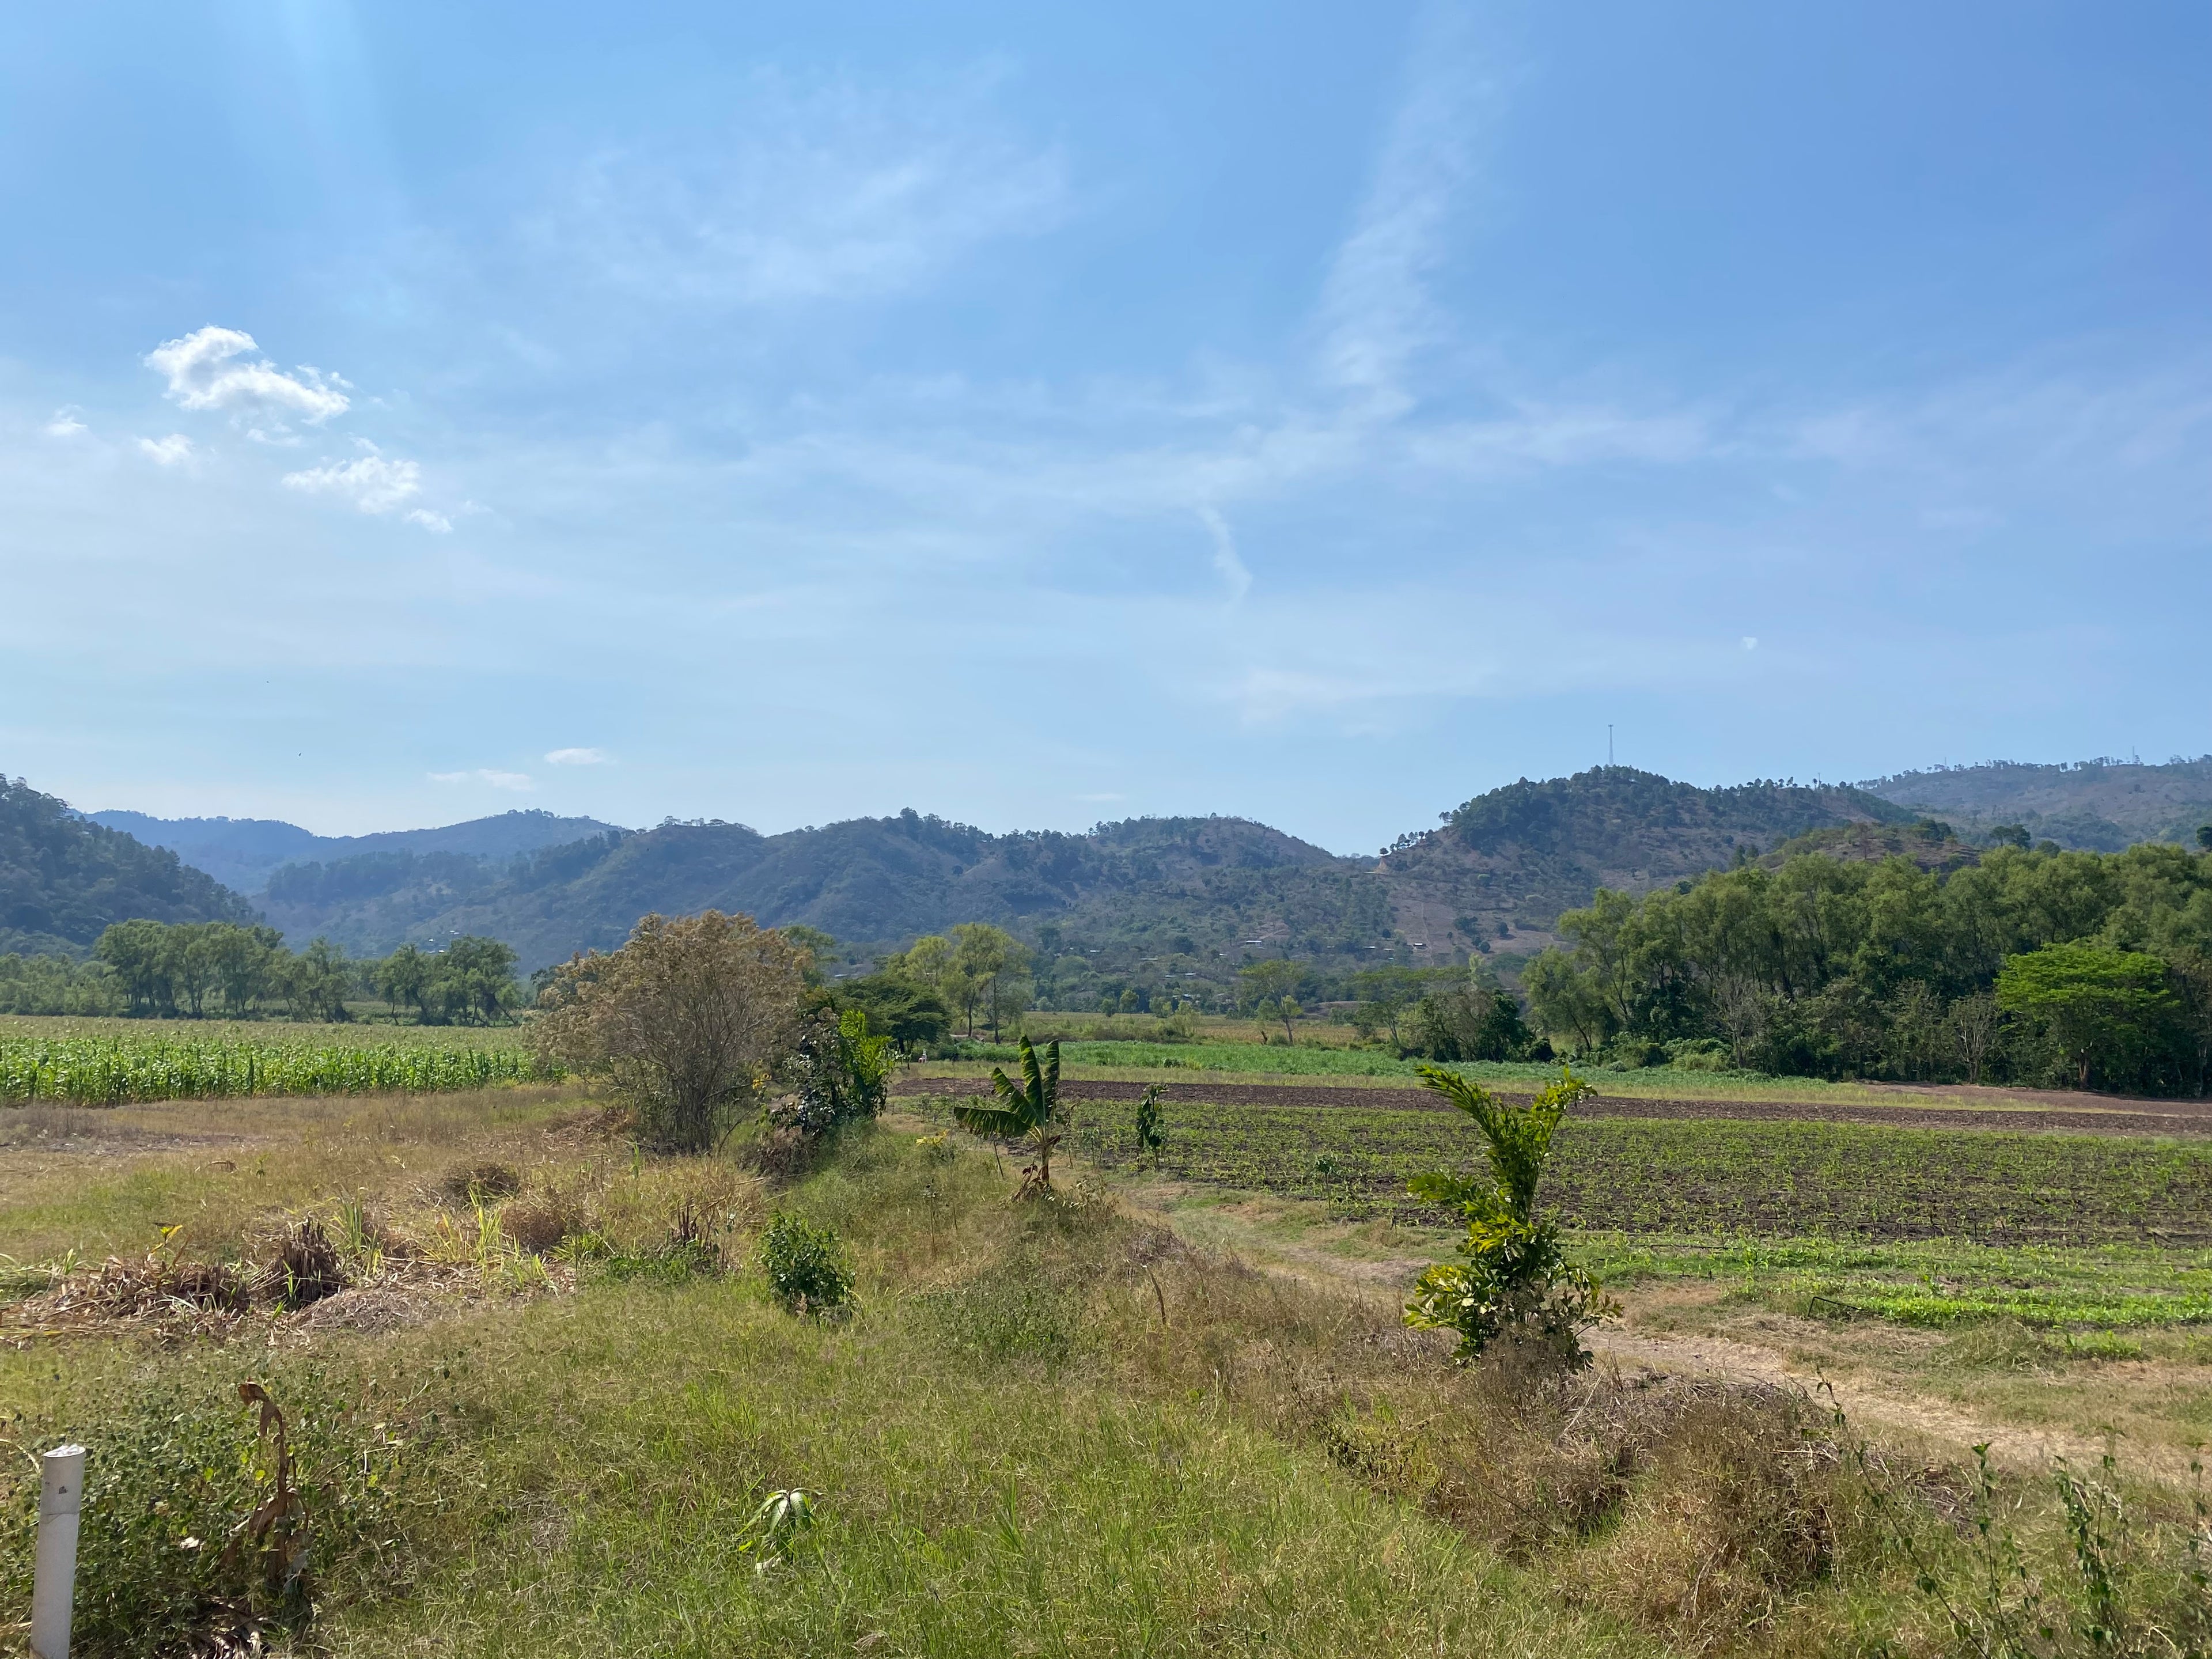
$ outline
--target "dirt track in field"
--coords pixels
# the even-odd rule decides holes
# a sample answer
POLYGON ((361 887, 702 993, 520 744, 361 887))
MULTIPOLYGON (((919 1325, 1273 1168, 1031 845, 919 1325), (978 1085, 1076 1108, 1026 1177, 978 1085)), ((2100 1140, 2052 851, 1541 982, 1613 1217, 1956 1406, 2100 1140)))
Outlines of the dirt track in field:
MULTIPOLYGON (((2078 1093, 2056 1097, 2067 1104, 2050 1108, 1889 1105, 1870 1102, 1609 1097, 1601 1091, 1579 1112, 1595 1118, 1832 1122, 1934 1128, 2166 1136, 2212 1134, 2212 1102, 2108 1100, 2078 1093)), ((1449 1111, 1449 1104, 1426 1089, 1176 1081, 1160 1084, 1164 1101, 1281 1108, 1348 1108, 1376 1110, 1449 1111)), ((988 1083, 981 1078, 908 1077, 894 1085, 899 1097, 963 1097, 988 1092, 988 1083)), ((1060 1091, 1070 1100, 1134 1101, 1145 1091, 1143 1083, 1066 1079, 1060 1091)), ((1500 1098, 1526 1101, 1528 1092, 1500 1091, 1500 1098)), ((1912 1098, 1920 1091, 1899 1088, 1900 1098, 1912 1098)), ((2016 1103, 2016 1093, 1996 1097, 2016 1103)))

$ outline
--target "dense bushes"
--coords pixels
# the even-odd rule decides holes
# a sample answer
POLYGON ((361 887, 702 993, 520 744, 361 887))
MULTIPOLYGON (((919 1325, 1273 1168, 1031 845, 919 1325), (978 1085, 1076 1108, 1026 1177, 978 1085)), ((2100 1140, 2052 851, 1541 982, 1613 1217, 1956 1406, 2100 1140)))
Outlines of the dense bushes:
POLYGON ((2150 844, 2115 854, 1998 848, 1952 874, 1925 871, 1902 856, 1872 864, 1807 854, 1772 869, 1746 866, 1639 898, 1601 890, 1590 907, 1563 915, 1559 927, 1573 947, 1542 952, 1523 975, 1533 1012, 1553 1040, 1575 1050, 1662 1058, 1682 1043, 1723 1046, 1734 1064, 1773 1073, 2090 1085, 2156 1093, 2204 1092, 2212 1073, 2212 856, 2150 844))

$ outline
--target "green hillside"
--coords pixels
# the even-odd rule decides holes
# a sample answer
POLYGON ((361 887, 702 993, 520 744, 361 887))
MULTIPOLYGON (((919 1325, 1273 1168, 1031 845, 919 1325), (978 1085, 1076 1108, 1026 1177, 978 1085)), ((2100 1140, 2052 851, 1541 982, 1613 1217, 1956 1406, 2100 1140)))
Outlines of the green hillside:
POLYGON ((1379 867, 1400 931, 1431 957, 1504 942, 1543 942, 1559 913, 1587 902, 1598 886, 1639 893, 1770 851, 1778 842, 1838 825, 1910 822, 1916 814, 1863 791, 1840 786, 1765 782, 1708 790, 1626 767, 1607 767, 1537 783, 1525 780, 1476 797, 1445 816, 1442 828, 1407 838, 1382 856, 1379 867))
POLYGON ((1983 835, 1999 824, 2019 824, 2035 840, 2051 840, 2064 848, 2109 852, 2150 840, 2195 846, 2197 828, 2212 823, 2212 755, 2154 764, 2105 759, 2050 765, 2002 762, 1905 773, 1861 786, 1893 803, 1943 818, 1971 834, 1983 835))
POLYGON ((209 921, 252 921, 255 916, 247 903, 202 871, 182 865, 173 854, 146 846, 128 835, 83 820, 58 799, 0 775, 0 952, 47 953, 82 957, 109 923, 136 917, 176 923, 209 921))

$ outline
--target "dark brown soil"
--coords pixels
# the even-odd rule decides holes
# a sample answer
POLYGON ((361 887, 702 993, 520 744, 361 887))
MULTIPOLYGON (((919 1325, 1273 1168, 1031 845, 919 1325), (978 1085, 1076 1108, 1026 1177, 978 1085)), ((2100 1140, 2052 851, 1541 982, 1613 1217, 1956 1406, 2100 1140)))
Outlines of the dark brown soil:
MULTIPOLYGON (((2148 1102, 2074 1094, 2055 1097, 2068 1103, 2054 1108, 1893 1106, 1863 1101, 1826 1103, 1800 1100, 1705 1099, 1609 1097, 1601 1093, 1577 1114, 1595 1118, 1841 1122, 1913 1127, 2148 1135, 2212 1135, 2212 1102, 2183 1100, 2148 1102)), ((1162 1098, 1172 1102, 1288 1108, 1351 1108, 1371 1110, 1450 1111, 1449 1104, 1427 1090, 1223 1082, 1162 1083, 1162 1098)), ((961 1097, 985 1092, 978 1079, 939 1077, 903 1079, 895 1086, 902 1097, 961 1097)), ((1133 1082, 1066 1079, 1060 1091, 1071 1100, 1135 1100, 1147 1085, 1133 1082)), ((1502 1099, 1526 1100, 1528 1093, 1498 1091, 1502 1099)))

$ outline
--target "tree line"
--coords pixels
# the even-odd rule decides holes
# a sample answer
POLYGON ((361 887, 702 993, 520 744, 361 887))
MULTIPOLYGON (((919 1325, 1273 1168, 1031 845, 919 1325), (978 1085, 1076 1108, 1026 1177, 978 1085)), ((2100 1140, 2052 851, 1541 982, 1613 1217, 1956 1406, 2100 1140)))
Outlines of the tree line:
POLYGON ((1557 929, 1569 943, 1534 957, 1522 975, 1534 1021, 1560 1047, 1610 1060, 1737 1066, 1776 1074, 2063 1085, 2162 1094, 2204 1093, 2212 1080, 2212 853, 2148 843, 2110 854, 2002 844, 1948 874, 1924 869, 1904 856, 1871 863, 1807 853, 1771 869, 1748 864, 1638 897, 1601 889, 1590 906, 1563 915, 1557 929))
POLYGON ((97 938, 88 963, 52 957, 0 957, 0 1012, 23 1014, 100 1015, 167 1018, 278 1017, 331 1024, 352 1018, 352 1004, 381 999, 388 1016, 428 1024, 495 1023, 508 1017, 525 1001, 511 948, 495 939, 464 936, 431 951, 409 945, 382 958, 348 958, 341 948, 319 938, 295 953, 274 927, 222 922, 172 924, 137 919, 111 925, 97 938))

